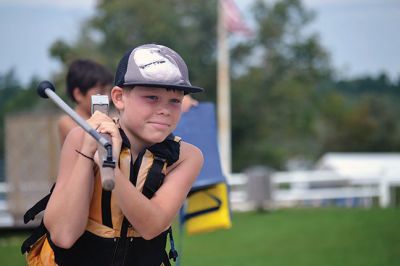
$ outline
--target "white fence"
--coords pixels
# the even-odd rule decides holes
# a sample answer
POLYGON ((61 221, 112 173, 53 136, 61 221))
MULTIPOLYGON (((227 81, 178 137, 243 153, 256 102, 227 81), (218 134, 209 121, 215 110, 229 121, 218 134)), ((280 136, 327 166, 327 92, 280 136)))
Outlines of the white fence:
POLYGON ((9 212, 8 207, 7 200, 6 198, 8 190, 8 186, 7 183, 3 182, 0 182, 0 227, 8 226, 12 226, 13 224, 13 219, 9 212))
MULTIPOLYGON (((316 206, 322 206, 327 204, 336 205, 370 207, 376 202, 381 207, 388 207, 393 201, 394 195, 392 187, 400 186, 400 176, 387 176, 383 175, 379 176, 343 176, 333 171, 321 170, 313 171, 300 171, 278 172, 271 173, 269 177, 267 171, 265 178, 269 179, 268 185, 272 187, 270 196, 266 195, 264 205, 270 208, 289 207, 301 205, 316 206)), ((233 210, 248 210, 253 209, 261 203, 252 201, 254 191, 250 191, 248 186, 251 178, 245 174, 233 174, 227 178, 231 189, 230 196, 231 206, 233 210)), ((258 187, 261 191, 266 188, 258 187)))
POLYGON ((7 183, 3 182, 0 182, 0 212, 6 211, 7 209, 6 204, 6 200, 5 200, 7 192, 8 192, 8 187, 7 183))

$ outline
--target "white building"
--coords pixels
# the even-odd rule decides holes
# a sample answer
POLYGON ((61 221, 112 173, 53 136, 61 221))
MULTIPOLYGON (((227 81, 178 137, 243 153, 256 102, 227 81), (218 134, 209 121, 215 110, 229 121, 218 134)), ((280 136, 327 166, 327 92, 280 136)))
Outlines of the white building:
POLYGON ((379 202, 381 207, 388 207, 393 200, 395 196, 393 188, 400 185, 400 153, 369 152, 334 152, 323 155, 316 165, 316 169, 325 170, 330 170, 335 172, 342 176, 349 178, 354 185, 376 185, 379 190, 379 202))

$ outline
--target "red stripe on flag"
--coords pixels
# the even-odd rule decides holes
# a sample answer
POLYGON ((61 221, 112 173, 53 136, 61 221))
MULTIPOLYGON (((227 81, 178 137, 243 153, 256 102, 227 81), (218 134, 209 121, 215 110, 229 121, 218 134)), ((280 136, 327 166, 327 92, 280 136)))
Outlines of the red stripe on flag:
POLYGON ((241 33, 247 35, 252 35, 252 30, 248 27, 246 23, 243 19, 239 9, 235 3, 234 0, 219 0, 221 1, 224 17, 224 22, 225 26, 229 32, 236 33, 241 33))

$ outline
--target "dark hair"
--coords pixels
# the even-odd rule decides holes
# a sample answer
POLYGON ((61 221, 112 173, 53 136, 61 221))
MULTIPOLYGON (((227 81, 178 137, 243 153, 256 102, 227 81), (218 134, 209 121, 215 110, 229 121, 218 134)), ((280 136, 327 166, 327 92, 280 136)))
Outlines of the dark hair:
POLYGON ((72 100, 76 102, 76 100, 73 95, 74 88, 78 88, 83 95, 85 95, 89 89, 98 85, 103 86, 107 85, 112 84, 113 80, 113 76, 111 72, 104 66, 94 61, 86 59, 79 59, 72 62, 69 67, 66 80, 66 90, 68 95, 72 100))

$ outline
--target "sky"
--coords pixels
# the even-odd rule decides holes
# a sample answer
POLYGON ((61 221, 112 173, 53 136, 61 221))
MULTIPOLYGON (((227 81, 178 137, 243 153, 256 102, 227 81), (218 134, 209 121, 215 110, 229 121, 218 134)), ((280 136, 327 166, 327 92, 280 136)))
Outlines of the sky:
POLYGON ((400 0, 304 0, 305 4, 310 7, 315 11, 317 16, 312 28, 319 32, 323 46, 327 48, 330 53, 335 67, 341 72, 342 76, 347 77, 366 75, 377 75, 384 71, 393 79, 400 79, 400 55, 399 51, 400 43, 400 36, 398 33, 400 25, 400 0))
MULTIPOLYGON (((400 27, 400 0, 303 0, 307 8, 316 11, 316 17, 309 29, 318 33, 322 44, 330 54, 333 66, 337 69, 340 76, 344 78, 352 78, 367 75, 376 76, 383 72, 387 73, 394 81, 400 77, 400 54, 397 50, 400 46, 400 35, 397 31, 400 27)), ((49 56, 49 49, 52 43, 58 39, 62 39, 70 43, 74 41, 78 36, 80 24, 94 13, 95 0, 0 0, 0 75, 13 68, 19 80, 26 84, 34 74, 44 79, 48 79, 60 69, 60 64, 49 56)), ((251 0, 235 0, 245 14, 251 0)))

